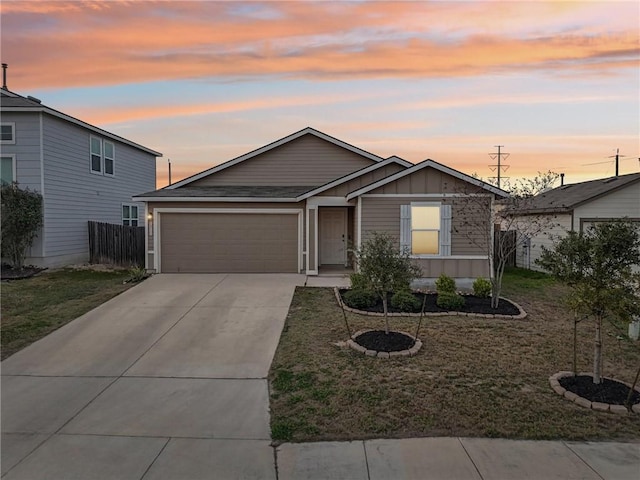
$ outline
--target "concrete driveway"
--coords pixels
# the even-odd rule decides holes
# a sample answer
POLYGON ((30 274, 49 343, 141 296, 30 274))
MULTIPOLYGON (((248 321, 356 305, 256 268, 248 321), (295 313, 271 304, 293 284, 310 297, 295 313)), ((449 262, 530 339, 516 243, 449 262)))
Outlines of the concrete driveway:
POLYGON ((267 375, 295 287, 305 283, 304 275, 158 275, 129 290, 2 362, 2 476, 7 479, 136 479, 241 478, 275 478, 274 455, 270 442, 267 375))

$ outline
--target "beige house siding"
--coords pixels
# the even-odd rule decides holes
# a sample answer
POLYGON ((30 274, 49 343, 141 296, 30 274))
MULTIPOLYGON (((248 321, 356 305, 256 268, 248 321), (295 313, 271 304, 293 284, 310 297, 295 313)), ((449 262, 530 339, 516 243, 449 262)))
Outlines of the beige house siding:
POLYGON ((394 181, 368 192, 368 194, 415 194, 424 193, 428 194, 443 193, 476 193, 480 188, 463 181, 433 168, 423 168, 423 169, 394 181))
MULTIPOLYGON (((528 240, 519 237, 516 253, 516 266, 524 268, 529 268, 533 270, 542 271, 542 269, 535 264, 535 260, 539 258, 542 252, 542 246, 548 248, 552 248, 553 242, 553 237, 563 236, 572 229, 572 218, 571 214, 557 214, 545 216, 549 222, 549 228, 528 240)), ((527 217, 521 217, 524 221, 527 217)))
POLYGON ((308 134, 273 149, 208 176, 190 183, 189 186, 252 185, 295 186, 318 186, 375 163, 371 160, 310 134, 308 134))
MULTIPOLYGON (((452 205, 452 236, 451 257, 479 257, 486 256, 486 249, 471 244, 464 233, 455 233, 455 229, 462 230, 462 226, 460 217, 461 199, 436 197, 392 197, 388 198, 378 197, 368 197, 366 195, 361 198, 361 241, 365 241, 375 231, 388 233, 399 240, 400 232, 400 206, 414 202, 439 202, 452 205)), ((443 272, 458 278, 472 278, 489 275, 489 268, 486 258, 457 258, 437 257, 428 259, 415 259, 415 262, 421 266, 425 277, 436 277, 443 272)))
POLYGON ((606 220, 617 218, 628 217, 631 219, 640 219, 640 182, 628 186, 575 208, 574 211, 574 229, 577 231, 584 230, 585 226, 583 223, 599 219, 606 220))
POLYGON ((386 177, 405 169, 401 166, 394 163, 362 175, 354 179, 320 193, 319 196, 345 196, 349 193, 386 177))

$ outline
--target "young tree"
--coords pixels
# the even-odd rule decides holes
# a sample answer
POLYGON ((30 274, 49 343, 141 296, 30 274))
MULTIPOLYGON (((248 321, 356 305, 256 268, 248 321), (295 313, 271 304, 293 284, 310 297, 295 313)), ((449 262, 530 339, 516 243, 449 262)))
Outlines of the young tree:
POLYGON ((43 225, 43 216, 42 197, 40 193, 25 189, 19 189, 17 184, 2 185, 0 193, 1 197, 1 241, 1 256, 8 258, 14 268, 22 269, 27 250, 32 244, 37 234, 38 230, 43 225))
POLYGON ((453 224, 453 231, 483 251, 487 256, 492 288, 491 304, 494 309, 498 307, 504 272, 508 259, 513 254, 524 239, 534 237, 543 233, 554 225, 554 219, 550 215, 542 213, 531 213, 535 195, 549 189, 559 176, 553 172, 539 173, 535 178, 518 180, 514 182, 507 182, 503 187, 508 196, 500 199, 491 209, 490 195, 481 186, 474 190, 467 186, 457 191, 460 195, 455 199, 456 203, 453 224), (513 232, 517 241, 499 232, 513 232))
POLYGON ((542 256, 535 262, 571 288, 569 300, 570 304, 578 314, 585 314, 595 319, 595 330, 593 370, 593 382, 598 385, 601 381, 602 369, 602 321, 609 312, 623 318, 640 313, 640 303, 638 296, 639 274, 634 272, 634 266, 640 265, 640 233, 637 226, 632 222, 623 220, 598 223, 588 229, 586 233, 569 232, 567 236, 557 239, 552 250, 542 247, 542 256))
POLYGON ((401 252, 395 239, 387 233, 373 232, 370 238, 362 243, 360 248, 354 252, 359 273, 361 274, 366 288, 375 293, 382 299, 385 324, 385 333, 389 334, 388 309, 388 294, 394 291, 408 289, 412 280, 421 276, 421 268, 412 263, 408 252, 401 252))

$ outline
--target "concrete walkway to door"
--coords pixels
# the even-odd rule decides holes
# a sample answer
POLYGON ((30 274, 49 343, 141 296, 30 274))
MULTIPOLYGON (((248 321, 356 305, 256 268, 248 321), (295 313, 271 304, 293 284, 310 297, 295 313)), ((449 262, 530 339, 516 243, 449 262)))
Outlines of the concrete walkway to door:
POLYGON ((268 384, 266 378, 296 285, 305 285, 304 275, 160 275, 154 277, 114 298, 2 362, 2 479, 89 479, 93 478, 148 479, 209 478, 214 471, 216 478, 275 478, 274 452, 270 445, 268 384))

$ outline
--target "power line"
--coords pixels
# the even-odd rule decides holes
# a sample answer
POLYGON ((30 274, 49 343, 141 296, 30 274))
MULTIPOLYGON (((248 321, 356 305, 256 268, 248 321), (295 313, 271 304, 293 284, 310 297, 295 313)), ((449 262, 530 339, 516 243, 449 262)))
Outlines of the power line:
POLYGON ((500 188, 501 178, 509 178, 501 176, 502 170, 507 171, 510 165, 503 165, 501 162, 503 156, 505 161, 509 157, 510 153, 501 152, 501 148, 505 146, 501 145, 494 146, 498 149, 497 153, 490 153, 488 154, 492 160, 497 160, 497 163, 489 165, 490 171, 497 171, 497 177, 489 177, 489 178, 498 180, 496 183, 498 188, 500 188))

